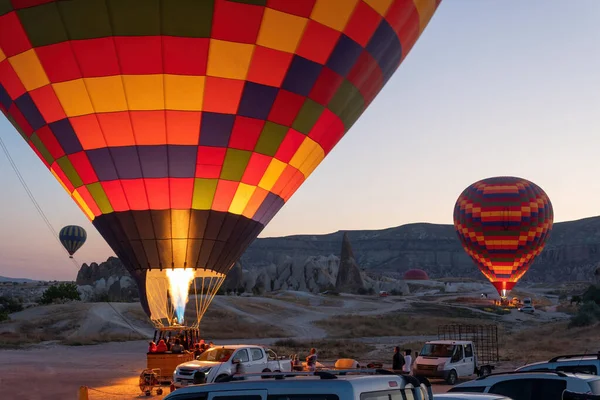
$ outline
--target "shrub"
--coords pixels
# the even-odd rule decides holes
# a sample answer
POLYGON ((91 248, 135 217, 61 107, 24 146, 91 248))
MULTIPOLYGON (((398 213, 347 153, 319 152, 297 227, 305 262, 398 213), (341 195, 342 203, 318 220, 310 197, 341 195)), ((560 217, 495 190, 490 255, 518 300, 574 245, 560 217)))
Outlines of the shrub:
POLYGON ((586 313, 582 313, 580 312, 575 315, 576 316, 571 317, 571 320, 568 326, 570 328, 577 327, 581 327, 588 326, 593 324, 594 320, 592 316, 586 313))
POLYGON ((591 325, 600 319, 600 306, 594 302, 589 301, 583 304, 579 309, 576 315, 573 316, 569 325, 569 328, 574 327, 580 327, 587 326, 591 325))
POLYGON ((74 283, 59 283, 61 284, 50 286, 44 293, 40 301, 43 304, 51 304, 57 301, 72 300, 80 300, 80 296, 77 290, 77 285, 74 283))
POLYGON ((23 305, 14 298, 11 298, 4 296, 0 296, 0 309, 8 314, 21 311, 23 310, 23 305))
POLYGON ((1 322, 9 320, 9 318, 8 313, 4 311, 0 311, 0 322, 1 322))
POLYGON ((598 305, 600 305, 600 287, 595 285, 592 285, 588 287, 588 288, 584 293, 582 297, 582 301, 585 302, 592 302, 598 305))

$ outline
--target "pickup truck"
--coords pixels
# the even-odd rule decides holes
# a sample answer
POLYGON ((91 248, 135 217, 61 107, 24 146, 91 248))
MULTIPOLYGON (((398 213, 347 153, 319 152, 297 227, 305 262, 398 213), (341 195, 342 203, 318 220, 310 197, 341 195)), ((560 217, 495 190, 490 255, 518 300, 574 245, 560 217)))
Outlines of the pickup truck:
POLYGON ((498 362, 498 342, 497 327, 493 325, 447 325, 438 327, 438 336, 440 340, 426 342, 414 363, 413 368, 414 374, 432 378, 443 378, 449 385, 454 385, 458 378, 472 376, 470 375, 486 376, 490 374, 494 368, 493 363, 498 362))
POLYGON ((206 383, 220 382, 226 379, 234 373, 235 369, 235 365, 234 360, 240 362, 245 374, 268 372, 291 372, 292 369, 290 360, 283 357, 278 357, 274 351, 255 345, 228 345, 226 346, 219 346, 211 348, 203 353, 194 360, 178 365, 173 374, 173 387, 180 388, 193 384, 193 378, 196 371, 203 371, 206 375, 206 383))

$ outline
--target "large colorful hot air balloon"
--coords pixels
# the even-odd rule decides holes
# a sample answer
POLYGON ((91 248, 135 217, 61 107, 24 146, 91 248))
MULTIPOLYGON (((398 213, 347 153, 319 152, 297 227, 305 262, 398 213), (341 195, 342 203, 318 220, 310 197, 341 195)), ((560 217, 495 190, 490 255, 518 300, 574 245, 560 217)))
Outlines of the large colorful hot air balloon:
POLYGON ((59 233, 59 239, 63 246, 69 254, 70 259, 78 249, 82 247, 85 242, 87 238, 87 233, 82 227, 73 225, 69 225, 64 227, 63 227, 59 233))
POLYGON ((493 177, 476 182, 465 189, 456 202, 454 210, 454 225, 459 238, 465 250, 475 262, 481 271, 497 289, 503 299, 526 272, 536 257, 542 250, 553 225, 553 208, 548 196, 539 186, 523 178, 511 177, 493 177))
POLYGON ((144 309, 157 325, 171 324, 174 309, 181 324, 183 299, 175 300, 192 279, 206 296, 197 312, 196 324, 231 266, 366 109, 406 56, 433 15, 441 0, 0 0, 0 108, 91 221, 139 283, 144 309))

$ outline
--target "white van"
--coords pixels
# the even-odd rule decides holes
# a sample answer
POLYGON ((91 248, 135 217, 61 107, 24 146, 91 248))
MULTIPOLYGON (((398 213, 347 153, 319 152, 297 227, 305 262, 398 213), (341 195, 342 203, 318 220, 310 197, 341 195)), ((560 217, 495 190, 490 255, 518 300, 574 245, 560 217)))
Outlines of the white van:
MULTIPOLYGON (((320 371, 312 373, 296 373, 293 377, 286 373, 274 374, 276 378, 195 385, 175 391, 166 396, 164 400, 289 400, 293 399, 334 400, 431 400, 430 392, 413 377, 393 374, 379 375, 344 375, 344 371, 320 371)), ((347 373, 357 373, 355 369, 347 373)))

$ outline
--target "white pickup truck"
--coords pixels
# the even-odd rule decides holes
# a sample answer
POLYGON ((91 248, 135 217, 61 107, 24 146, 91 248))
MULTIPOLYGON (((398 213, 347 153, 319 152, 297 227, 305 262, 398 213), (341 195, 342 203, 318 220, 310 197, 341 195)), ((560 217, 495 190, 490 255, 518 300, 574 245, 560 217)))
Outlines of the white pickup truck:
POLYGON ((209 383, 222 381, 233 374, 235 370, 234 360, 240 362, 245 374, 267 372, 291 372, 291 361, 282 357, 278 357, 274 351, 255 345, 227 345, 214 347, 204 352, 195 360, 178 365, 173 374, 173 385, 177 388, 185 387, 193 383, 194 372, 201 371, 206 374, 206 382, 209 383))

